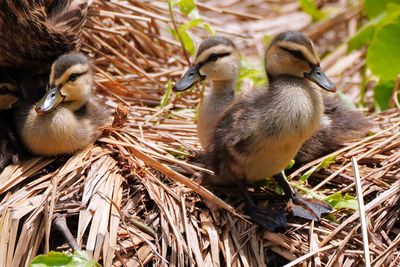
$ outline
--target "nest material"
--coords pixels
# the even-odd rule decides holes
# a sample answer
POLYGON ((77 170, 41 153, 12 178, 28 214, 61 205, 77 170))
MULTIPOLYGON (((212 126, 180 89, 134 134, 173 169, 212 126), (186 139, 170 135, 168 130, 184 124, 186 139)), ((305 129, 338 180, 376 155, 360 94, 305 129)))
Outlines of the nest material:
MULTIPOLYGON (((96 144, 70 157, 48 158, 33 158, 18 166, 9 166, 0 176, 0 266, 25 266, 36 254, 56 249, 67 250, 64 240, 51 224, 54 214, 65 215, 69 227, 79 246, 105 266, 142 266, 146 264, 181 266, 279 266, 297 260, 305 266, 307 262, 316 266, 356 266, 364 263, 359 216, 347 210, 335 211, 337 223, 326 219, 319 223, 289 219, 289 229, 280 233, 265 232, 248 222, 242 212, 243 204, 237 192, 229 190, 212 192, 198 185, 196 178, 207 171, 196 159, 196 152, 200 149, 196 135, 194 106, 198 99, 198 92, 174 97, 164 108, 157 108, 167 80, 179 77, 186 63, 181 54, 181 46, 164 31, 170 20, 165 1, 112 1, 98 0, 92 5, 89 20, 85 27, 83 50, 94 59, 97 75, 97 86, 108 107, 116 111, 113 126, 104 130, 104 134, 96 144)), ((400 266, 400 260, 400 204, 400 113, 397 109, 370 116, 376 124, 376 134, 353 143, 339 151, 336 162, 309 178, 306 187, 317 193, 328 195, 337 192, 355 195, 354 175, 350 160, 354 156, 358 161, 364 195, 371 256, 374 266, 400 266)), ((198 4, 205 19, 223 34, 231 36, 249 57, 259 56, 263 53, 258 41, 262 33, 269 33, 296 28, 307 31, 323 51, 329 51, 351 34, 351 25, 358 22, 359 8, 343 11, 339 1, 329 3, 339 8, 331 18, 319 24, 312 24, 309 16, 300 11, 297 2, 260 1, 255 5, 249 5, 248 1, 231 1, 217 5, 211 1, 198 4), (287 24, 288 18, 300 22, 287 24)), ((357 51, 347 55, 340 47, 322 61, 328 74, 336 80, 338 87, 351 94, 358 91, 360 77, 359 72, 365 61, 363 51, 357 51)), ((294 178, 319 163, 322 159, 304 166, 290 175, 294 178)))

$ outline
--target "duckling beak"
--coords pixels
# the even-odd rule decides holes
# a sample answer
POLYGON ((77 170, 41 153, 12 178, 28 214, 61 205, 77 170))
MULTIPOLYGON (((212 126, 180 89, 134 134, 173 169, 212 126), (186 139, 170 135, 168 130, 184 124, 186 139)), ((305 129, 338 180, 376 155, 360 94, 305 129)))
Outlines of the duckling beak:
POLYGON ((311 72, 307 73, 304 73, 304 77, 315 83, 321 87, 321 88, 331 92, 336 92, 336 88, 335 84, 331 81, 329 79, 319 66, 314 66, 314 67, 311 72))
POLYGON ((58 87, 55 87, 48 90, 45 95, 37 104, 35 108, 36 112, 40 114, 48 112, 56 107, 64 100, 64 96, 62 96, 58 87))
POLYGON ((181 92, 187 90, 193 86, 196 82, 203 80, 207 77, 205 76, 200 74, 199 70, 202 65, 201 64, 197 64, 195 65, 190 67, 179 81, 178 80, 173 88, 174 92, 181 92))

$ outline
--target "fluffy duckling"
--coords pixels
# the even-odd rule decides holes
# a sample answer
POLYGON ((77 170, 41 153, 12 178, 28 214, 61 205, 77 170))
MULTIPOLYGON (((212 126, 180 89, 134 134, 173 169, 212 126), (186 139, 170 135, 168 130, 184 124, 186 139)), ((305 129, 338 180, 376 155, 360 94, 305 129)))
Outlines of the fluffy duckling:
POLYGON ((194 65, 190 67, 180 80, 174 85, 174 90, 178 92, 187 90, 197 82, 206 79, 211 81, 211 88, 206 91, 202 101, 199 106, 198 120, 197 125, 197 133, 200 143, 204 148, 208 146, 211 137, 218 121, 224 112, 234 99, 234 94, 240 66, 240 55, 232 41, 223 37, 212 37, 203 41, 199 46, 196 57, 194 61, 194 65))
POLYGON ((294 215, 309 219, 318 220, 322 214, 330 211, 330 206, 323 202, 315 200, 309 200, 298 197, 287 181, 280 173, 294 157, 303 143, 318 130, 323 112, 323 101, 320 89, 335 91, 335 86, 326 76, 319 66, 319 60, 312 42, 303 34, 296 32, 285 32, 275 37, 271 43, 266 53, 266 69, 270 84, 266 90, 262 90, 239 100, 230 107, 219 121, 207 152, 210 157, 210 164, 215 173, 212 181, 218 184, 237 184, 245 197, 246 211, 258 224, 272 230, 286 226, 286 218, 283 212, 274 211, 257 207, 250 197, 247 188, 247 184, 256 182, 270 176, 274 176, 284 191, 286 196, 291 199, 291 210, 294 215))
POLYGON ((2 0, 0 7, 0 26, 2 30, 0 32, 0 67, 22 68, 36 71, 39 67, 47 69, 58 56, 78 49, 80 45, 81 32, 86 19, 88 7, 91 1, 87 0, 58 0, 26 1, 2 0))
POLYGON ((19 133, 24 144, 30 152, 37 155, 50 156, 61 154, 71 154, 84 148, 95 141, 100 133, 98 127, 104 124, 106 120, 106 115, 103 108, 91 98, 93 85, 93 76, 88 58, 80 54, 66 54, 58 58, 52 65, 48 89, 44 97, 35 105, 27 110, 21 110, 17 122, 19 122, 18 129, 19 133))
MULTIPOLYGON (((221 116, 234 100, 235 96, 235 87, 238 77, 240 65, 240 55, 234 43, 229 39, 217 36, 205 39, 200 45, 192 67, 190 67, 174 87, 174 91, 181 92, 187 90, 197 82, 204 79, 211 81, 211 86, 206 91, 202 101, 199 106, 197 126, 197 134, 201 145, 204 149, 209 145, 209 141, 221 116), (217 60, 215 55, 224 55, 224 58, 217 60)), ((370 124, 360 111, 353 110, 335 96, 323 96, 324 102, 324 113, 321 119, 319 130, 304 143, 295 158, 297 163, 303 163, 311 161, 330 153, 340 148, 346 143, 366 135, 370 128, 370 124)))
POLYGON ((321 201, 301 198, 297 195, 283 176, 281 172, 294 157, 303 143, 319 129, 321 117, 323 113, 323 101, 320 89, 335 92, 335 86, 326 76, 319 66, 319 60, 312 41, 300 32, 284 32, 275 37, 266 52, 266 69, 270 84, 266 90, 261 90, 253 94, 235 101, 226 111, 218 123, 210 143, 206 150, 210 159, 209 163, 216 175, 211 177, 213 182, 217 184, 237 184, 244 196, 246 211, 256 223, 270 230, 286 226, 286 217, 283 210, 274 210, 270 208, 258 208, 251 198, 247 189, 247 185, 261 180, 267 177, 274 176, 282 188, 285 194, 290 200, 290 208, 293 214, 307 219, 319 220, 321 215, 330 211, 332 207, 321 201))

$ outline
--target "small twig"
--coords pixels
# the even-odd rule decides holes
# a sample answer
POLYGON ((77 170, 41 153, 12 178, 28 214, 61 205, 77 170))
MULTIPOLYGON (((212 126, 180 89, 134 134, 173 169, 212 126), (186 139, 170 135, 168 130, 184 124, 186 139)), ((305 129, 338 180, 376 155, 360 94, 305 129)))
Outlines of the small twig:
POLYGON ((282 267, 290 267, 295 266, 300 263, 307 259, 324 251, 326 251, 334 248, 338 246, 339 245, 335 245, 331 244, 333 245, 328 245, 324 247, 318 249, 314 251, 308 253, 287 264, 282 267))
POLYGON ((64 236, 71 248, 75 251, 79 251, 80 249, 75 239, 69 229, 67 225, 66 220, 64 216, 58 213, 55 213, 53 216, 53 224, 64 236))
POLYGON ((355 178, 356 190, 359 210, 361 225, 363 243, 365 262, 365 266, 367 267, 371 267, 370 256, 368 237, 368 232, 366 219, 365 212, 365 208, 364 204, 362 188, 361 183, 361 179, 359 174, 359 170, 356 157, 351 158, 353 170, 355 178))

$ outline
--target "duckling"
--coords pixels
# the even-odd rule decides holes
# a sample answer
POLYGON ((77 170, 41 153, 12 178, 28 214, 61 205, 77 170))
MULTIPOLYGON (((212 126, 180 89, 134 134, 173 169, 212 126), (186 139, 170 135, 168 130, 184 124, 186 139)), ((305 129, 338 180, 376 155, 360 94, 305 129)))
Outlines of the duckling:
MULTIPOLYGON (((238 77, 240 65, 240 54, 235 45, 230 39, 218 36, 205 39, 200 45, 192 67, 189 68, 179 81, 177 81, 174 87, 174 91, 181 92, 190 88, 199 81, 204 80, 211 80, 211 87, 206 91, 202 101, 199 106, 197 126, 197 134, 201 145, 204 149, 209 145, 209 141, 214 131, 218 121, 224 112, 231 104, 235 98, 235 87, 238 77), (223 60, 215 60, 214 54, 222 54, 226 55, 223 60), (204 62, 208 62, 207 63, 203 69, 204 62)), ((306 163, 332 152, 340 148, 350 141, 366 135, 371 127, 371 125, 363 115, 358 111, 352 109, 335 96, 323 95, 324 113, 322 117, 319 130, 304 143, 295 158, 296 163, 306 163)))
POLYGON ((18 131, 24 144, 29 151, 36 155, 51 156, 62 154, 71 154, 86 147, 97 139, 100 133, 98 127, 103 125, 106 121, 106 114, 104 110, 96 101, 91 98, 93 85, 93 76, 88 58, 81 54, 72 54, 61 55, 52 65, 47 93, 40 101, 26 109, 22 108, 17 114, 18 131))
POLYGON ((196 57, 194 61, 194 65, 188 69, 181 79, 174 85, 174 90, 178 92, 185 91, 201 80, 207 79, 211 81, 211 89, 206 91, 202 101, 199 106, 198 120, 197 125, 197 134, 203 149, 209 145, 209 141, 219 119, 227 108, 234 98, 235 88, 239 73, 240 63, 240 55, 232 41, 223 37, 217 36, 208 38, 201 43, 198 49, 196 57))
MULTIPOLYGON (((315 200, 308 200, 298 197, 287 181, 280 173, 297 153, 303 143, 319 129, 321 117, 323 112, 323 99, 319 88, 335 92, 335 86, 324 74, 319 65, 319 60, 312 42, 304 35, 298 32, 285 32, 275 37, 267 50, 266 57, 266 70, 270 83, 266 90, 261 90, 247 97, 240 98, 224 111, 221 119, 217 119, 217 124, 205 152, 211 157, 209 163, 215 174, 212 179, 215 184, 237 184, 244 196, 247 211, 254 221, 262 226, 271 230, 286 226, 286 218, 283 212, 278 210, 257 208, 247 191, 248 183, 253 183, 266 177, 275 175, 278 182, 291 200, 291 207, 293 215, 315 220, 319 220, 322 214, 329 212, 331 208, 328 204, 315 200)), ((213 69, 217 61, 229 55, 224 52, 219 52, 222 57, 218 53, 209 60, 210 54, 202 52, 198 54, 197 59, 202 53, 202 60, 197 60, 197 64, 190 68, 174 88, 178 90, 183 90, 189 87, 197 81, 206 77, 204 69, 213 69)), ((229 100, 224 103, 233 102, 229 100)))
POLYGON ((34 1, 25 1, 3 0, 0 6, 0 46, 0 67, 3 68, 7 67, 29 69, 34 70, 49 66, 58 56, 78 49, 80 45, 80 39, 82 27, 86 21, 87 11, 90 0, 56 0, 34 1))

